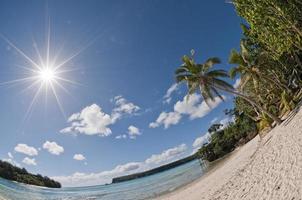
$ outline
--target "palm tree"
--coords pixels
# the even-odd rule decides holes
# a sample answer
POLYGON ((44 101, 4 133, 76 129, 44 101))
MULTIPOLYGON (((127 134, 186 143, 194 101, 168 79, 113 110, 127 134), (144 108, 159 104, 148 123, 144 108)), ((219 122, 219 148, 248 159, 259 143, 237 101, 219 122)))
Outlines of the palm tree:
POLYGON ((260 53, 256 59, 246 47, 244 41, 241 41, 240 46, 240 52, 237 52, 237 51, 233 49, 229 57, 229 63, 232 64, 236 64, 237 66, 232 68, 230 71, 230 75, 232 79, 233 78, 239 73, 241 76, 241 81, 240 88, 243 88, 246 83, 250 80, 253 82, 255 91, 256 91, 257 95, 259 95, 260 100, 262 100, 259 93, 259 82, 263 81, 263 80, 268 82, 280 88, 281 89, 285 89, 289 91, 290 91, 286 84, 281 83, 273 78, 272 78, 266 73, 267 74, 262 73, 260 69, 260 65, 264 65, 265 59, 265 55, 264 53, 260 53))
POLYGON ((205 63, 201 64, 197 64, 192 57, 187 56, 183 56, 182 61, 183 59, 183 64, 175 71, 177 83, 186 82, 188 86, 188 97, 197 91, 199 91, 203 97, 206 103, 210 100, 214 101, 216 96, 223 100, 223 96, 219 94, 219 90, 235 95, 244 99, 252 105, 256 106, 259 110, 266 114, 271 118, 278 124, 282 122, 278 117, 268 111, 256 102, 251 98, 239 92, 231 85, 225 81, 219 78, 227 78, 229 77, 228 73, 224 70, 210 70, 214 64, 220 63, 219 58, 214 57, 208 59, 205 63))

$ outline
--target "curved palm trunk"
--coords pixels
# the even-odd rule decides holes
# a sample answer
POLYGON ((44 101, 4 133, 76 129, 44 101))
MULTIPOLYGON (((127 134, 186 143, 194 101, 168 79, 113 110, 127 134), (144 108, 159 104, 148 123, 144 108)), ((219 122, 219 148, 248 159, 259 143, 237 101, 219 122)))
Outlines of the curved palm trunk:
POLYGON ((244 99, 251 104, 257 107, 258 109, 266 114, 278 124, 278 125, 282 123, 282 120, 278 117, 271 113, 256 102, 249 97, 241 93, 234 90, 232 90, 215 85, 214 87, 216 87, 216 88, 224 91, 238 96, 244 99))

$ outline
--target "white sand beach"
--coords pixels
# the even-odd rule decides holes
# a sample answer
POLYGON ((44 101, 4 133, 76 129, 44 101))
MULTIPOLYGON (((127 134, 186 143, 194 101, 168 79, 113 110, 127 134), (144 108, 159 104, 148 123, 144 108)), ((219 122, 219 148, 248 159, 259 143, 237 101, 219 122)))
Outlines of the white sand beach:
POLYGON ((302 198, 302 112, 301 110, 295 115, 294 115, 268 133, 261 141, 258 136, 245 145, 237 149, 227 158, 213 169, 207 174, 196 181, 171 193, 161 196, 156 200, 218 200, 223 199, 238 200, 245 199, 258 200, 262 199, 271 200, 296 200, 302 198))

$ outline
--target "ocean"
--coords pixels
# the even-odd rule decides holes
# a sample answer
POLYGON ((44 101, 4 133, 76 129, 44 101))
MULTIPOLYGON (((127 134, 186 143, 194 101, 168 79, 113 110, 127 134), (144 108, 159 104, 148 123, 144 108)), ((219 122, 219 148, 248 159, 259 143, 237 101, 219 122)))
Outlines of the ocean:
POLYGON ((0 200, 4 199, 7 200, 137 200, 150 199, 172 191, 189 183, 197 179, 203 175, 207 169, 204 164, 202 167, 197 159, 192 161, 171 169, 153 175, 138 179, 114 184, 83 187, 65 187, 58 189, 40 187, 17 183, 0 178, 0 200))

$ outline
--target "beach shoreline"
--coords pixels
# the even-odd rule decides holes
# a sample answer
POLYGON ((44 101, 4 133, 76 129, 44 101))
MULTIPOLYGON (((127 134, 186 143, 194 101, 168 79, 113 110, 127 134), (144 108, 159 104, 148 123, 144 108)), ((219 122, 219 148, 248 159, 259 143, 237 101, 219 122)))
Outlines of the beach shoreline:
POLYGON ((229 156, 225 158, 211 169, 203 176, 189 184, 176 190, 158 197, 154 200, 180 200, 184 199, 188 200, 233 199, 231 200, 250 199, 297 199, 301 198, 302 184, 302 157, 299 153, 302 148, 302 111, 300 111, 294 116, 273 129, 261 140, 258 135, 246 144, 234 150, 229 156))

